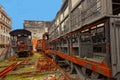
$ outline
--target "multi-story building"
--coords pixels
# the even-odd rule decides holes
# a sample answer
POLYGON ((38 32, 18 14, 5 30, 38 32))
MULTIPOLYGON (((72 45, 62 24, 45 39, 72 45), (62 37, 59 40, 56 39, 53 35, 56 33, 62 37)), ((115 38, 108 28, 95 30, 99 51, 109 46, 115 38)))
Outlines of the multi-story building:
POLYGON ((42 35, 47 32, 48 32, 48 27, 50 26, 50 22, 42 21, 26 20, 24 22, 24 29, 26 29, 32 32, 32 38, 38 39, 42 39, 42 35))
POLYGON ((9 37, 9 33, 11 30, 11 23, 12 25, 11 19, 7 13, 6 13, 4 9, 0 4, 0 45, 1 47, 7 44, 9 44, 10 36, 9 37))

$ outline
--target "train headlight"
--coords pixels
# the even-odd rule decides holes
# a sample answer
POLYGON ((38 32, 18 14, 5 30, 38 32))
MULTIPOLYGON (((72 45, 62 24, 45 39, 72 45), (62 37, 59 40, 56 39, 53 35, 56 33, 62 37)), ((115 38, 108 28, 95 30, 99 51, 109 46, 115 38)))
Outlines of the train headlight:
POLYGON ((31 39, 31 36, 28 36, 29 39, 31 39))

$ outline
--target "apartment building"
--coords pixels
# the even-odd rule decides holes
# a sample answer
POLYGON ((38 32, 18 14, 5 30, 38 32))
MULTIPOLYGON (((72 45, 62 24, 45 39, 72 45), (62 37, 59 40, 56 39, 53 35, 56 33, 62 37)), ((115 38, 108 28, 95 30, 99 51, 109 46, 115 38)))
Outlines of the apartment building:
POLYGON ((9 44, 10 37, 9 32, 11 31, 12 25, 11 27, 12 22, 10 16, 5 12, 4 8, 0 5, 0 45, 1 47, 7 44, 9 44))

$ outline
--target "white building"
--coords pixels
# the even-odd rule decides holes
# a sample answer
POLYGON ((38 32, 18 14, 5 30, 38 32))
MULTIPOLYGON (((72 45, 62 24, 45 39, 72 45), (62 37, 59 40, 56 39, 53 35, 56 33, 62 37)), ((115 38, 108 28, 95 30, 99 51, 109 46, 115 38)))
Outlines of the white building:
POLYGON ((3 7, 0 5, 0 46, 3 46, 9 44, 10 37, 9 33, 11 30, 11 22, 12 24, 11 19, 9 16, 5 11, 3 7))

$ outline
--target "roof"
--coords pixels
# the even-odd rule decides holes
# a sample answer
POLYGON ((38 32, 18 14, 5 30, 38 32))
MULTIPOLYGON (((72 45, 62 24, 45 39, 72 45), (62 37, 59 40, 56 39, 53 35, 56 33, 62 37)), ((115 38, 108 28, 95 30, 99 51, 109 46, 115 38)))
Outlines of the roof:
POLYGON ((27 30, 23 29, 18 29, 11 31, 9 34, 12 36, 27 36, 31 35, 31 32, 27 30))

